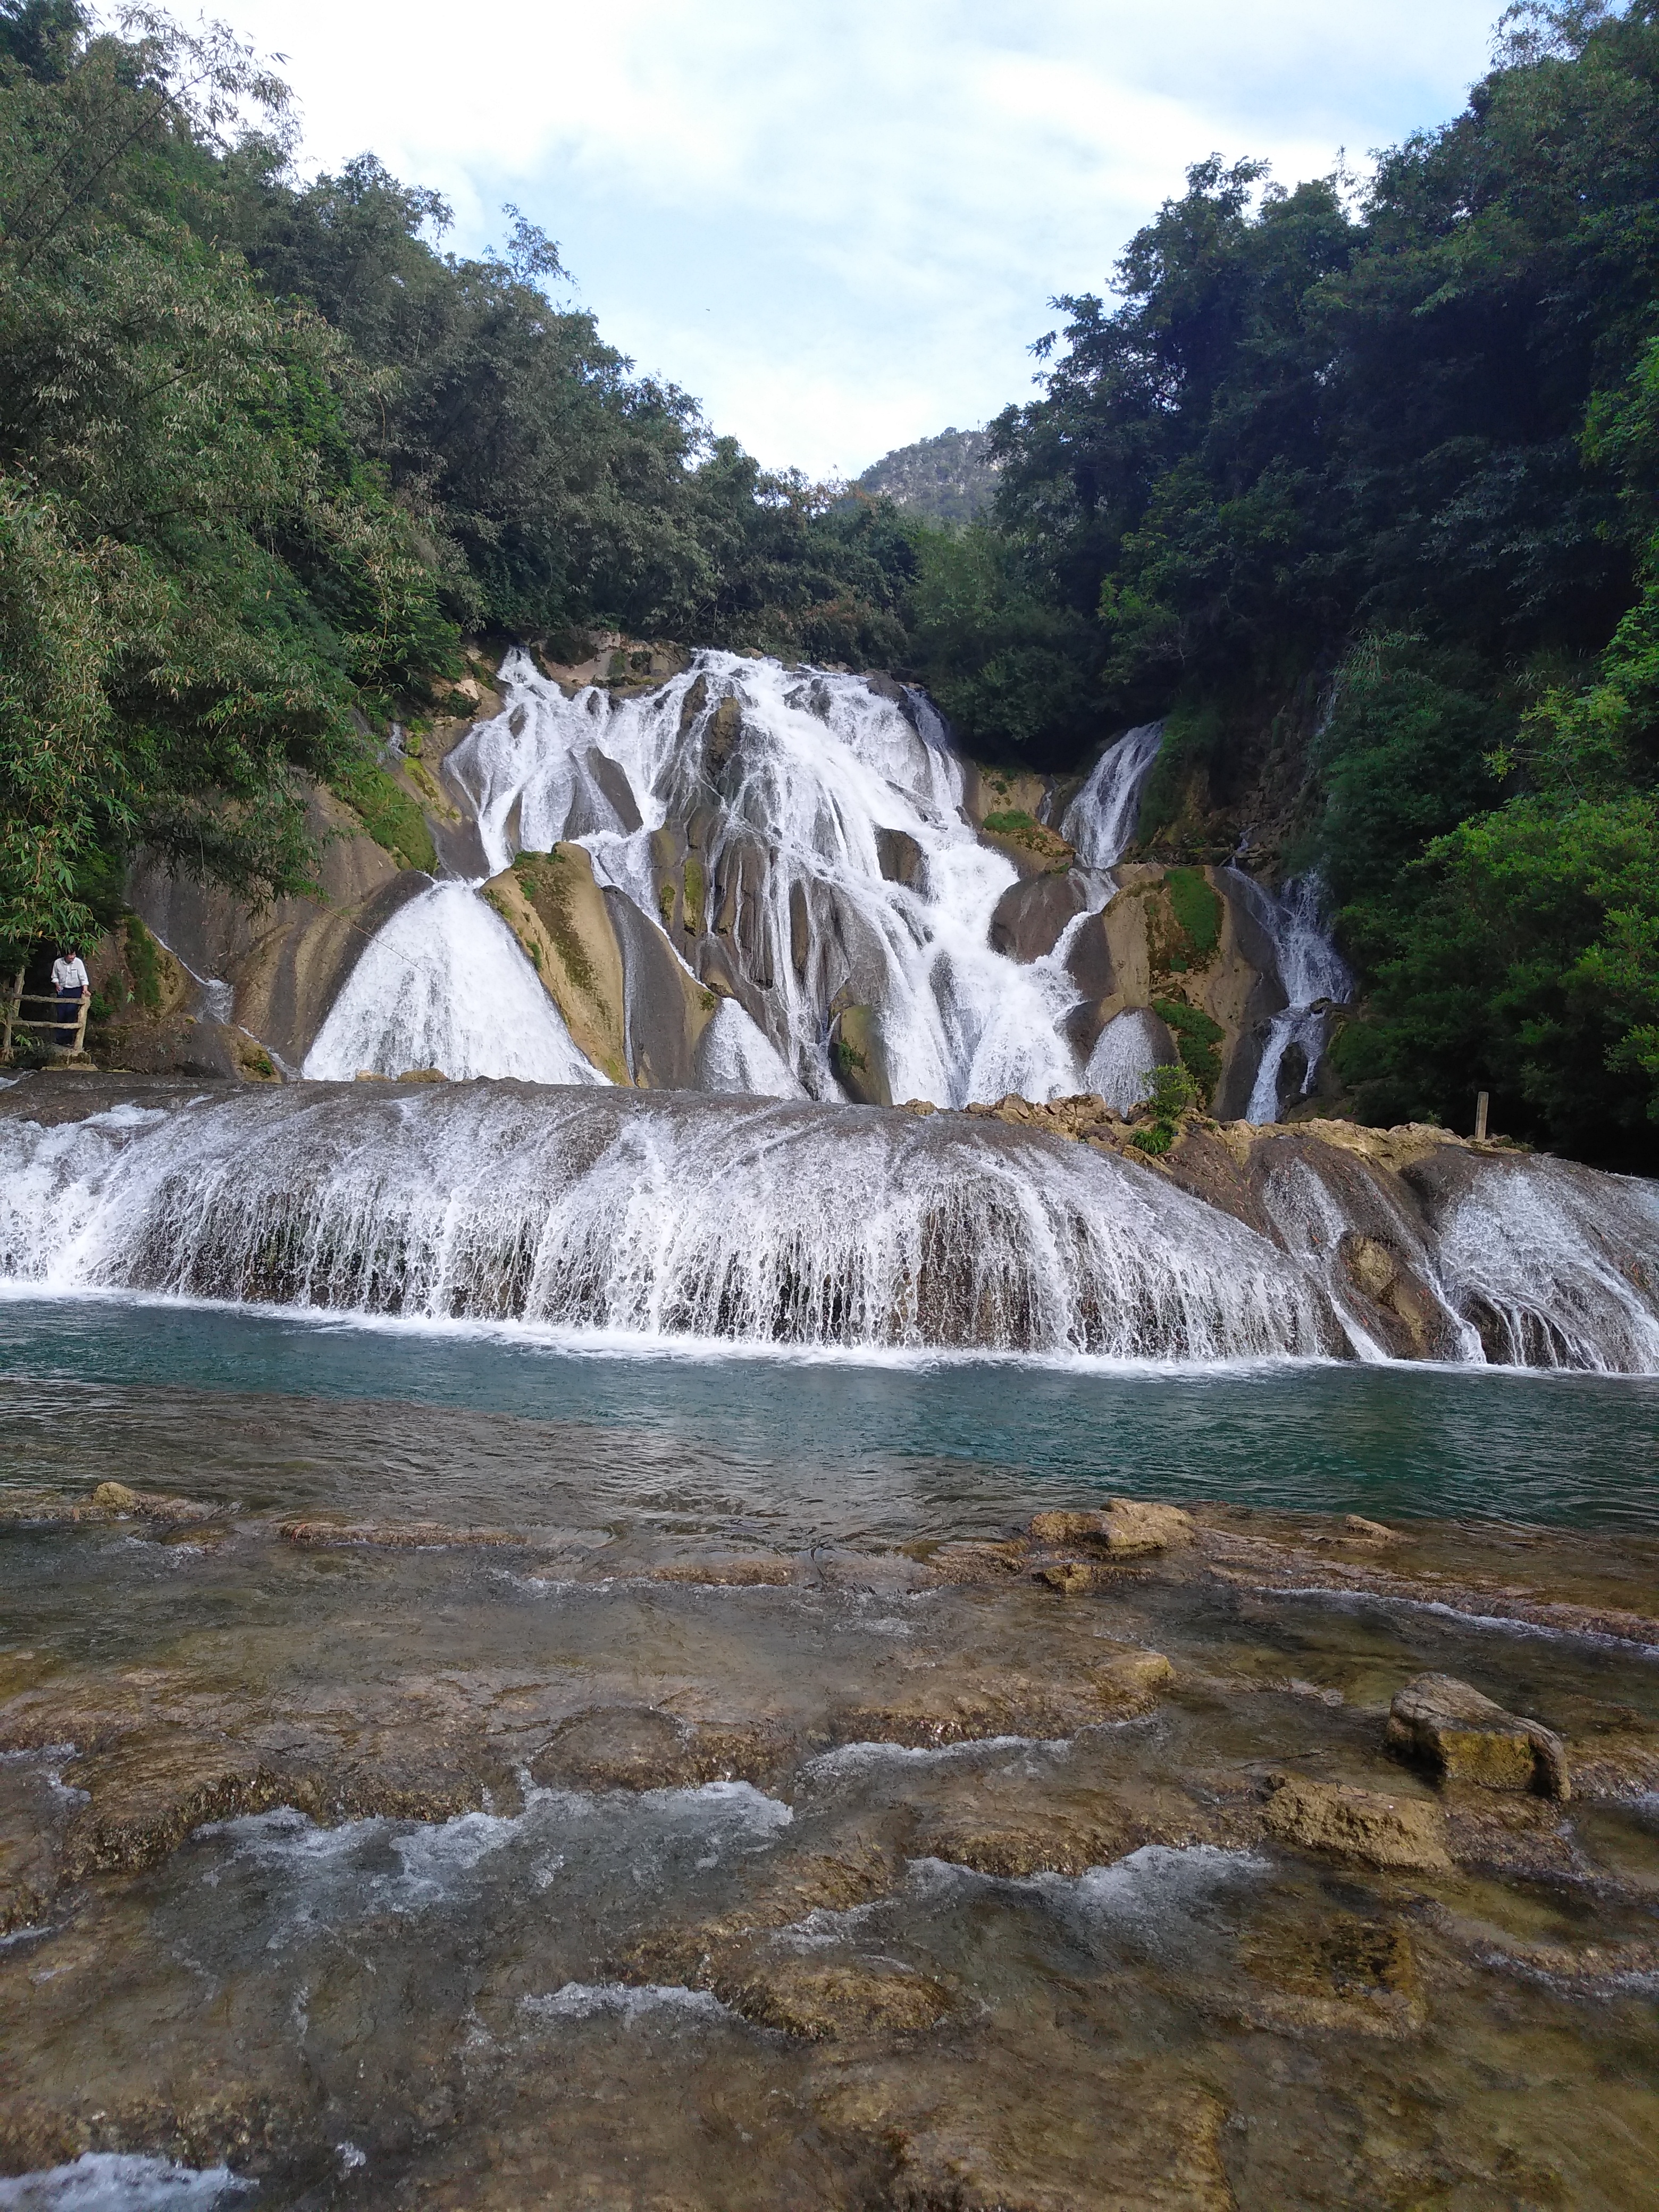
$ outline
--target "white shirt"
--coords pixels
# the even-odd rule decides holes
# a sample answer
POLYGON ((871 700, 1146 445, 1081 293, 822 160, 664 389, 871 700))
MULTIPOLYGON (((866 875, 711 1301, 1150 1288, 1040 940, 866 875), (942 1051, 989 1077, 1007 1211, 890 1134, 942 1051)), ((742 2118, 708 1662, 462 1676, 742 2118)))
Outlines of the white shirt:
POLYGON ((61 957, 55 961, 52 972, 52 981, 54 992, 62 994, 77 991, 85 992, 89 987, 89 979, 83 962, 79 955, 74 955, 66 960, 61 957))

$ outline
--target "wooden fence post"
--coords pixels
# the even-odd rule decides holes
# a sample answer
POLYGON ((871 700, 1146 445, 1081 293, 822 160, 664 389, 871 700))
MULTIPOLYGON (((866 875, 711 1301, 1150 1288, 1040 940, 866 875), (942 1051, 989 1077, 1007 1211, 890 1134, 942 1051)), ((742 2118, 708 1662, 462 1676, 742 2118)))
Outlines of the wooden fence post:
POLYGON ((78 1058, 83 1056, 85 1035, 89 1014, 90 991, 83 993, 80 1000, 78 1015, 71 1056, 78 1058))
POLYGON ((14 1027, 20 1012, 25 972, 21 967, 15 979, 6 1006, 3 1024, 3 1036, 0 1042, 0 1059, 9 1062, 11 1056, 14 1027))
POLYGON ((1476 1141, 1485 1141, 1487 1135, 1489 1105, 1489 1093, 1482 1089, 1477 1095, 1474 1135, 1476 1141))

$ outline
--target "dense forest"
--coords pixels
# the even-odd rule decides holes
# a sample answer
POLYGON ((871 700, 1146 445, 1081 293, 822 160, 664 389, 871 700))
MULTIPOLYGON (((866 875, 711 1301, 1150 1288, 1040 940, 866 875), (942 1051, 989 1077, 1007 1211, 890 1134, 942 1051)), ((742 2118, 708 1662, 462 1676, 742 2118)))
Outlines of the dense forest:
POLYGON ((129 855, 141 847, 256 900, 305 885, 316 862, 303 827, 305 779, 320 777, 373 808, 379 727, 454 671, 464 630, 560 640, 589 624, 873 665, 902 660, 907 641, 896 610, 915 562, 890 507, 842 507, 797 476, 766 475, 732 441, 712 435, 684 392, 635 374, 584 315, 550 303, 557 248, 514 212, 503 252, 470 260, 440 250, 449 214, 435 195, 401 185, 369 156, 306 185, 295 180, 287 88, 222 27, 191 36, 161 15, 125 16, 125 36, 104 35, 77 0, 0 0, 0 950, 94 932, 116 908, 129 855))
POLYGON ((1511 9, 1493 69, 1459 118, 1384 155, 1364 185, 1337 174, 1282 190, 1253 161, 1204 161, 1121 258, 1113 299, 1064 298, 1040 397, 992 426, 1001 473, 994 522, 929 550, 908 610, 915 653, 970 742, 1014 741, 1038 764, 1066 764, 1108 723, 1169 717, 1139 827, 1152 850, 1217 860, 1289 763, 1291 800, 1276 827, 1285 863, 1322 872, 1365 997, 1334 1055, 1364 1119, 1431 1115, 1466 1126, 1474 1089, 1490 1088, 1498 1126, 1589 1157, 1652 1167, 1659 1097, 1659 5, 1511 9))
POLYGON ((1513 9, 1465 112, 1382 156, 1371 174, 1279 185, 1257 162, 1208 158, 1122 253, 1109 294, 1059 300, 1036 397, 992 425, 994 503, 969 524, 941 528, 884 499, 763 471, 679 390, 636 373, 557 292, 558 248, 512 209, 501 249, 471 259, 445 252, 447 208, 363 155, 337 174, 300 180, 285 87, 228 33, 140 15, 112 36, 76 0, 0 2, 0 950, 106 925, 137 848, 258 900, 309 879, 302 798, 315 776, 372 812, 380 729, 441 687, 467 632, 561 641, 597 626, 897 671, 927 683, 974 750, 1070 772, 1127 723, 1167 718, 1140 830, 1154 857, 1212 860, 1252 838, 1279 867, 1321 873, 1364 994, 1334 1053, 1356 1113, 1466 1121, 1474 1090, 1490 1088, 1499 1127, 1598 1161, 1651 1165, 1659 1087, 1659 0, 1513 9))

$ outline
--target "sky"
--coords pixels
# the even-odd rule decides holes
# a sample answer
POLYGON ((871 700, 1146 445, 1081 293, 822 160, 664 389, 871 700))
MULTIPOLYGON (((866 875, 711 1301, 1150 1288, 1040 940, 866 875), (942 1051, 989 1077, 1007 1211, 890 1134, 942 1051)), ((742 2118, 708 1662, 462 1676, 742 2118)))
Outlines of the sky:
POLYGON ((573 283, 556 294, 593 312, 608 342, 701 400, 708 420, 772 467, 799 466, 814 479, 854 476, 887 451, 948 426, 975 426, 1032 391, 1031 341, 1056 325, 1053 295, 1110 289, 1112 263, 1132 233, 1210 152, 1267 158, 1279 181, 1365 167, 1371 152, 1451 117, 1486 66, 1500 0, 216 0, 211 9, 267 52, 280 52, 300 102, 307 167, 328 167, 370 149, 404 179, 439 189, 455 210, 448 246, 465 252, 504 241, 509 201, 557 241, 573 283))

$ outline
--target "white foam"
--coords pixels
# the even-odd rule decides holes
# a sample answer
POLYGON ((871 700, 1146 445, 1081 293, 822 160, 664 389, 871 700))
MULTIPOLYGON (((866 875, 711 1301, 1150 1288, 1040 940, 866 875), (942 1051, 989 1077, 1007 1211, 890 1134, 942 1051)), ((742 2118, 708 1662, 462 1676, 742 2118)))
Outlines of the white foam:
POLYGON ((6 2212, 213 2212, 252 2191, 256 2185, 234 2175, 227 2166, 195 2170, 155 2157, 126 2154, 88 2153, 65 2165, 0 2179, 0 2206, 6 2212))
POLYGON ((521 1998, 520 2010, 539 2020, 586 2020, 602 2015, 618 2017, 630 2023, 649 2017, 665 2014, 682 2017, 726 2019, 734 2017, 712 1992, 677 1984, 585 1984, 572 1981, 547 1995, 521 1998))
POLYGON ((515 848, 545 850, 564 838, 586 847, 602 884, 633 902, 645 927, 665 937, 677 959, 704 957, 684 932, 663 930, 652 836, 665 824, 698 822, 706 937, 718 939, 720 963, 743 978, 748 1010, 720 1011, 698 1067, 702 1087, 841 1099, 829 1041, 832 1009, 851 1003, 873 1006, 890 1095, 957 1104, 1016 1091, 1041 1099, 1076 1090, 1079 1063, 1057 1025, 1079 994, 1060 975, 994 953, 988 940, 992 909, 1018 878, 1012 861, 979 841, 963 809, 965 775, 942 723, 923 695, 881 696, 860 678, 783 668, 777 661, 704 651, 690 670, 644 697, 621 702, 592 688, 568 699, 523 653, 510 654, 500 674, 507 704, 499 718, 476 726, 449 757, 448 771, 473 800, 491 870, 507 866, 515 848), (919 862, 906 883, 882 872, 896 838, 919 862))
POLYGON ((550 1084, 601 1085, 609 1080, 579 1052, 556 1006, 506 924, 470 884, 444 882, 408 902, 393 915, 366 947, 337 998, 304 1060, 307 1078, 352 1080, 361 1071, 393 1077, 412 1069, 438 1068, 453 1079, 515 1078, 550 1084))

